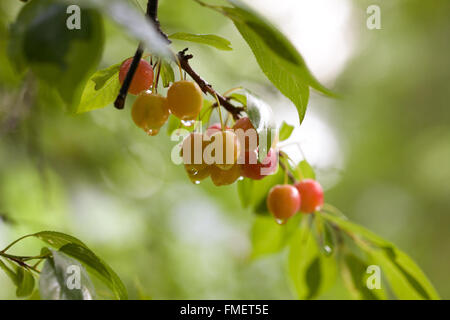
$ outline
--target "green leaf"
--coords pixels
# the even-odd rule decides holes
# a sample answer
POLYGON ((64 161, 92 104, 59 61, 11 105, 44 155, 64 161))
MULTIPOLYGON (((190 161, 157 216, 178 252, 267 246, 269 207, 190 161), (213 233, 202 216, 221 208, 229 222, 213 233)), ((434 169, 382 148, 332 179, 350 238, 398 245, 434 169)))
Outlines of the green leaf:
MULTIPOLYGON (((31 237, 35 237, 41 240, 80 261, 84 264, 101 280, 110 287, 117 299, 127 299, 128 297, 125 286, 115 272, 102 260, 98 257, 80 240, 72 236, 63 233, 51 231, 44 231, 27 235, 18 240, 22 240, 31 237)), ((40 254, 44 254, 48 252, 48 248, 43 248, 40 254)))
POLYGON ((215 47, 220 50, 228 51, 232 50, 231 46, 231 42, 224 38, 216 35, 208 34, 195 34, 180 32, 168 36, 171 39, 180 40, 204 44, 215 47))
POLYGON ((351 253, 346 253, 341 259, 341 266, 344 283, 347 288, 354 299, 365 300, 374 300, 385 299, 385 294, 383 289, 369 289, 366 282, 368 277, 367 270, 368 264, 363 261, 358 257, 351 253))
POLYGON ((321 252, 327 256, 332 255, 335 251, 336 238, 335 237, 334 230, 330 227, 328 223, 326 223, 320 215, 314 215, 314 228, 313 232, 315 236, 318 246, 321 252))
POLYGON ((250 120, 257 132, 259 137, 258 156, 259 160, 263 161, 265 158, 272 145, 272 143, 277 133, 276 130, 276 124, 274 120, 274 116, 271 107, 259 98, 247 92, 246 95, 246 103, 247 101, 246 110, 247 114, 250 120))
POLYGON ((176 130, 181 127, 181 120, 173 115, 170 115, 168 121, 167 128, 167 132, 168 136, 171 136, 174 132, 176 130))
POLYGON ((302 227, 297 230, 290 243, 288 259, 288 274, 292 284, 293 289, 299 299, 312 299, 316 298, 324 291, 334 284, 336 277, 336 260, 332 257, 328 257, 320 253, 320 251, 307 223, 307 219, 303 219, 302 227))
POLYGON ((21 298, 30 296, 33 292, 35 285, 35 280, 31 271, 22 267, 19 267, 17 271, 17 285, 16 296, 21 298))
POLYGON ((299 225, 301 215, 297 215, 292 218, 284 225, 279 225, 272 216, 257 216, 254 221, 251 233, 251 240, 253 249, 252 252, 252 257, 255 258, 265 255, 279 252, 284 248, 285 248, 291 238, 295 233, 299 225))
MULTIPOLYGON (((150 48, 153 54, 163 57, 173 57, 167 42, 149 19, 140 11, 128 1, 118 0, 77 0, 77 4, 85 8, 92 8, 97 10, 108 17, 117 24, 129 35, 143 42, 146 48, 150 48)), ((74 0, 60 0, 68 4, 73 4, 74 0)))
POLYGON ((380 265, 392 288, 397 298, 404 300, 423 299, 427 300, 440 298, 434 288, 426 277, 416 264, 406 254, 392 246, 378 249, 369 248, 365 248, 371 256, 376 264, 380 265))
POLYGON ((10 8, 0 6, 0 65, 2 66, 0 69, 0 82, 3 86, 10 87, 15 87, 20 84, 21 76, 14 68, 8 56, 8 48, 10 40, 10 36, 8 28, 8 23, 6 17, 8 15, 5 11, 10 8))
POLYGON ((45 300, 91 300, 95 298, 95 292, 94 287, 86 271, 80 263, 61 252, 52 250, 52 257, 47 259, 46 260, 40 275, 39 288, 41 298, 45 300))
POLYGON ((282 141, 287 140, 291 135, 294 129, 294 127, 290 125, 285 122, 283 122, 279 132, 279 140, 282 141))
POLYGON ((312 179, 316 179, 316 176, 314 170, 311 166, 306 160, 303 160, 298 164, 297 169, 298 171, 300 176, 304 179, 308 179, 306 178, 312 179))
POLYGON ((222 7, 222 12, 231 19, 251 49, 261 69, 272 83, 287 97, 296 105, 299 115, 300 123, 303 120, 306 110, 309 97, 309 85, 322 93, 329 95, 334 95, 316 80, 307 67, 305 62, 300 54, 294 46, 282 33, 266 20, 249 7, 238 0, 228 0, 234 7, 222 7))
POLYGON ((101 280, 110 287, 117 299, 127 299, 128 295, 125 286, 115 272, 102 260, 98 257, 82 242, 76 238, 63 233, 51 231, 45 231, 30 235, 38 238, 55 248, 69 255, 83 263, 101 280))
POLYGON ((63 100, 72 112, 79 103, 84 85, 90 74, 94 71, 100 60, 103 48, 104 34, 102 19, 97 11, 90 9, 83 9, 81 13, 82 17, 82 28, 78 30, 69 30, 66 25, 67 16, 67 5, 56 0, 41 0, 39 1, 30 1, 23 7, 11 29, 10 54, 19 70, 29 66, 36 76, 50 85, 55 87, 63 100))
POLYGON ((84 246, 75 243, 71 243, 65 245, 60 248, 60 251, 76 259, 82 263, 94 274, 101 280, 113 291, 117 299, 125 300, 128 298, 126 289, 122 282, 115 272, 102 260, 94 254, 91 250, 84 246))
POLYGON ((341 229, 350 234, 361 237, 364 241, 358 241, 357 245, 374 259, 375 263, 379 264, 388 279, 393 291, 399 299, 439 299, 439 296, 435 289, 424 273, 410 257, 391 243, 363 227, 342 218, 323 212, 320 214, 327 220, 335 224, 341 229))
POLYGON ((15 285, 18 286, 19 282, 18 275, 10 268, 0 259, 0 269, 2 269, 15 285))
POLYGON ((242 94, 234 93, 230 95, 230 98, 240 103, 244 106, 248 105, 247 104, 247 100, 246 95, 242 94))
POLYGON ((91 76, 90 80, 94 82, 94 88, 96 91, 100 90, 106 86, 110 80, 111 78, 116 77, 118 78, 118 74, 120 69, 121 63, 119 63, 111 66, 105 69, 100 70, 95 73, 95 74, 91 76))
POLYGON ((29 235, 37 238, 47 243, 53 247, 57 249, 58 249, 67 244, 71 243, 78 244, 78 245, 86 247, 86 245, 78 239, 72 236, 63 233, 52 231, 43 231, 33 234, 29 235))
POLYGON ((74 111, 77 113, 81 113, 105 107, 114 102, 115 99, 120 89, 120 85, 118 73, 119 73, 120 64, 116 64, 106 69, 100 70, 93 74, 87 82, 82 94, 80 103, 74 111))
POLYGON ((172 82, 173 83, 175 81, 175 77, 173 69, 170 63, 170 62, 165 61, 163 60, 161 65, 161 69, 160 73, 164 88, 168 88, 172 82))

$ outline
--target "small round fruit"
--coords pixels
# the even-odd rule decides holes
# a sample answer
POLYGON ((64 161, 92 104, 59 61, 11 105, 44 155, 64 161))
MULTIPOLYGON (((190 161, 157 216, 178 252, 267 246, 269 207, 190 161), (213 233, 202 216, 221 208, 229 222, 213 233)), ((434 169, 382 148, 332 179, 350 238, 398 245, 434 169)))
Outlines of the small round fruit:
POLYGON ((305 213, 312 213, 320 209, 324 202, 324 195, 323 190, 320 184, 316 181, 312 179, 305 179, 296 183, 295 186, 299 192, 302 200, 300 210, 305 213))
POLYGON ((155 132, 157 133, 167 120, 169 116, 169 112, 166 98, 159 95, 146 92, 142 92, 136 99, 133 105, 131 113, 132 117, 135 124, 151 135, 155 132))
POLYGON ((227 170, 237 163, 237 160, 240 154, 240 145, 236 135, 231 131, 222 131, 214 133, 211 139, 211 146, 214 147, 214 152, 213 156, 215 161, 216 166, 223 170, 227 170))
POLYGON ((241 176, 241 173, 240 166, 236 164, 231 167, 231 168, 227 170, 223 170, 220 168, 216 166, 211 166, 211 179, 215 186, 222 186, 229 185, 233 183, 241 176))
POLYGON ((203 134, 196 132, 189 134, 183 141, 182 144, 181 153, 180 153, 183 158, 183 163, 187 165, 201 165, 206 166, 203 156, 204 150, 208 146, 209 142, 204 138, 203 134))
POLYGON ((259 137, 257 132, 253 125, 248 117, 243 117, 234 124, 233 128, 238 137, 239 141, 241 145, 245 151, 251 151, 255 150, 258 146, 259 142, 259 137))
POLYGON ((297 213, 300 207, 301 199, 300 195, 297 189, 291 185, 285 184, 283 185, 277 185, 272 188, 269 192, 267 199, 267 204, 269 211, 273 214, 276 219, 284 222, 285 221, 297 213))
POLYGON ((196 184, 210 176, 211 172, 211 166, 208 166, 200 167, 200 165, 185 165, 185 169, 187 173, 189 178, 192 182, 196 184))
POLYGON ((199 86, 194 82, 183 80, 172 84, 167 93, 167 96, 170 112, 180 119, 185 121, 194 120, 198 115, 203 105, 203 94, 199 86))
MULTIPOLYGON (((209 137, 210 137, 216 133, 222 131, 222 127, 220 123, 215 123, 207 128, 205 134, 209 137)), ((227 126, 226 125, 225 130, 230 130, 231 128, 227 126)))
POLYGON ((276 171, 277 167, 277 155, 276 150, 270 149, 266 157, 262 162, 262 163, 258 161, 258 156, 257 151, 247 151, 245 154, 245 158, 242 165, 242 176, 255 180, 260 180, 268 175, 272 174, 276 171))
MULTIPOLYGON (((152 66, 145 60, 141 59, 134 75, 132 81, 128 90, 128 92, 132 94, 137 95, 143 91, 147 90, 152 86, 153 82, 154 74, 152 66)), ((122 85, 127 74, 132 62, 133 58, 128 58, 130 59, 125 60, 120 67, 119 76, 119 80, 122 85)))

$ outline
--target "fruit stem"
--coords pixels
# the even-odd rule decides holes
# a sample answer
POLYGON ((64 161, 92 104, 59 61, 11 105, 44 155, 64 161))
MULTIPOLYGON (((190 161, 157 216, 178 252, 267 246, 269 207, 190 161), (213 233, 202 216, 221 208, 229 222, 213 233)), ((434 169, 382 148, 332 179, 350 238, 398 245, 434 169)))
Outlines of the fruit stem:
POLYGON ((285 170, 284 179, 284 184, 288 184, 288 172, 289 171, 285 170))
POLYGON ((179 59, 177 54, 176 54, 172 51, 171 51, 178 66, 180 74, 180 80, 183 80, 184 76, 183 78, 183 70, 181 66, 180 59, 179 59))
MULTIPOLYGON (((279 162, 279 164, 282 170, 284 170, 286 174, 293 183, 297 182, 297 180, 290 170, 288 168, 283 161, 285 153, 284 155, 284 153, 280 151, 278 154, 279 162)), ((285 182, 286 184, 286 181, 285 182)))
POLYGON ((162 62, 161 59, 159 59, 157 64, 156 73, 156 77, 155 81, 153 85, 153 90, 156 95, 158 91, 159 77, 160 79, 161 66, 162 62))
POLYGON ((214 95, 216 102, 218 105, 218 111, 221 125, 221 129, 223 133, 225 130, 222 114, 220 106, 220 102, 218 98, 216 93, 214 93, 214 95))
POLYGON ((178 53, 177 58, 180 63, 182 68, 199 86, 204 93, 208 93, 213 97, 217 96, 218 100, 218 106, 222 105, 226 110, 232 114, 235 120, 240 118, 240 114, 244 111, 244 107, 237 107, 230 103, 228 99, 220 94, 207 82, 199 75, 193 70, 188 61, 193 58, 193 55, 186 53, 188 49, 186 48, 178 53))
POLYGON ((236 88, 232 88, 223 93, 223 97, 224 95, 225 97, 232 93, 236 91, 242 90, 245 88, 241 87, 234 87, 236 88))

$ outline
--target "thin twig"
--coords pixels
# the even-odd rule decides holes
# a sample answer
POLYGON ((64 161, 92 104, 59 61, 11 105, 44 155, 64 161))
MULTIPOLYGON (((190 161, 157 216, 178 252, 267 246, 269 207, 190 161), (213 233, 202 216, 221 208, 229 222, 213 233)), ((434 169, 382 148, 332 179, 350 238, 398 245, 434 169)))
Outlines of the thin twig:
MULTIPOLYGON (((188 48, 179 52, 176 57, 181 67, 199 86, 204 93, 209 94, 214 97, 217 96, 219 102, 226 110, 232 114, 235 120, 239 119, 240 115, 244 111, 244 107, 237 107, 230 103, 229 98, 223 96, 215 90, 214 90, 212 86, 193 70, 188 61, 194 56, 186 54, 188 48)), ((114 104, 117 109, 123 109, 128 90, 138 65, 143 53, 143 46, 141 42, 137 50, 121 88, 118 96, 114 104)), ((158 0, 149 0, 147 4, 147 10, 146 14, 153 23, 155 27, 162 37, 167 40, 168 44, 172 42, 168 38, 167 34, 162 31, 160 27, 160 23, 158 19, 158 0)), ((217 106, 217 102, 216 104, 212 106, 217 106)))
POLYGON ((149 0, 147 4, 147 16, 148 16, 158 32, 167 42, 169 45, 171 42, 166 33, 165 33, 161 30, 160 23, 158 19, 158 0, 149 0))
POLYGON ((177 57, 183 70, 196 82, 204 93, 208 93, 213 97, 217 96, 220 103, 226 110, 232 114, 234 119, 239 119, 240 115, 245 109, 242 107, 237 107, 230 103, 228 98, 224 97, 219 93, 205 80, 198 74, 193 70, 188 61, 193 58, 193 55, 186 53, 188 49, 186 48, 178 53, 177 57))
POLYGON ((279 157, 279 164, 281 168, 285 171, 292 182, 295 183, 297 182, 297 180, 290 170, 289 170, 283 162, 280 156, 279 157))

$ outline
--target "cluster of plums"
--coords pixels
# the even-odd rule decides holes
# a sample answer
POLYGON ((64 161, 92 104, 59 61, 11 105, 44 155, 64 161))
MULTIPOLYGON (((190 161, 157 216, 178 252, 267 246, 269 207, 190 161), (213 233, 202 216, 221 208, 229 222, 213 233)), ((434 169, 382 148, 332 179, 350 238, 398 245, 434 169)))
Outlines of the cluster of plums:
MULTIPOLYGON (((151 64, 142 58, 127 92, 138 96, 135 101, 132 108, 132 118, 136 125, 150 135, 156 135, 168 119, 169 115, 172 114, 180 119, 184 121, 190 121, 196 119, 203 105, 203 95, 199 86, 194 82, 183 80, 175 82, 171 85, 167 93, 167 98, 156 93, 148 91, 153 84, 154 74, 151 64)), ((124 61, 120 68, 119 75, 119 79, 122 84, 132 63, 132 58, 124 61)))
POLYGON ((266 176, 275 172, 277 168, 278 156, 274 149, 270 149, 266 157, 262 162, 258 160, 257 142, 251 143, 251 136, 258 140, 256 131, 248 117, 243 117, 235 122, 232 128, 228 127, 222 128, 221 124, 214 124, 208 128, 204 134, 197 132, 192 133, 183 140, 181 151, 186 172, 192 182, 197 183, 209 177, 216 186, 222 186, 231 184, 241 177, 245 177, 256 180, 261 180, 266 176))
POLYGON ((286 184, 274 186, 270 191, 267 198, 267 205, 269 210, 279 222, 283 223, 300 211, 304 213, 313 213, 320 209, 324 202, 324 196, 322 187, 318 182, 312 179, 304 179, 292 185, 286 184))

